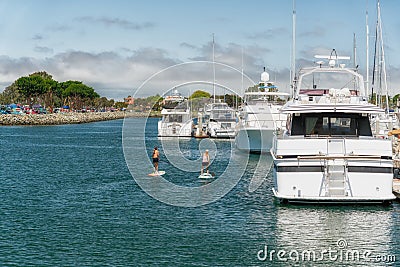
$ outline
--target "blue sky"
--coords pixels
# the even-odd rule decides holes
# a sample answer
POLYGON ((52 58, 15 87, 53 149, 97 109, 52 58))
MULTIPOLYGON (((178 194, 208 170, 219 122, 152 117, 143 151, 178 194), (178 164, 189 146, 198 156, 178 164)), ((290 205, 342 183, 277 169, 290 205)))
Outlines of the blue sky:
MULTIPOLYGON (((102 95, 119 100, 128 95, 132 95, 140 87, 137 96, 151 95, 157 93, 162 94, 167 90, 191 81, 213 81, 212 64, 200 63, 170 67, 187 61, 212 61, 212 34, 215 34, 215 61, 239 69, 243 68, 250 79, 245 79, 242 86, 240 73, 221 65, 216 66, 216 82, 234 90, 240 90, 257 82, 264 66, 269 70, 272 79, 282 91, 289 91, 289 78, 292 26, 292 0, 251 0, 247 1, 231 0, 210 1, 159 0, 135 1, 123 0, 105 1, 74 0, 70 1, 24 0, 2 0, 0 6, 0 90, 9 85, 16 79, 36 71, 46 70, 58 81, 79 80, 91 85, 102 95), (141 86, 150 76, 169 67, 164 71, 141 86)), ((296 50, 297 67, 305 67, 313 62, 313 55, 330 53, 333 47, 342 55, 352 56, 353 36, 355 32, 357 43, 357 61, 363 74, 365 74, 365 12, 369 12, 371 64, 376 16, 376 0, 296 0, 297 27, 296 50)), ((392 94, 400 92, 400 17, 397 13, 400 8, 400 2, 395 0, 381 0, 381 10, 389 85, 392 94)), ((195 84, 186 89, 192 91, 198 89, 210 90, 210 86, 195 84)))

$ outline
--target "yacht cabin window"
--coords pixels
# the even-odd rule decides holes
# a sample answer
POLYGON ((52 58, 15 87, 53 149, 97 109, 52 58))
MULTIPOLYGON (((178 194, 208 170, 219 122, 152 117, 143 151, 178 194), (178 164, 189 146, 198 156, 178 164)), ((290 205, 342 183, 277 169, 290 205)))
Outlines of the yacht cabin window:
POLYGON ((338 113, 311 114, 292 114, 291 135, 316 136, 347 136, 351 137, 362 136, 372 136, 372 132, 370 126, 369 117, 360 114, 338 113))
POLYGON ((211 112, 210 119, 215 120, 232 120, 234 117, 233 112, 225 110, 215 110, 211 112))
POLYGON ((182 115, 172 114, 169 115, 165 117, 165 122, 173 122, 182 123, 183 121, 182 115))

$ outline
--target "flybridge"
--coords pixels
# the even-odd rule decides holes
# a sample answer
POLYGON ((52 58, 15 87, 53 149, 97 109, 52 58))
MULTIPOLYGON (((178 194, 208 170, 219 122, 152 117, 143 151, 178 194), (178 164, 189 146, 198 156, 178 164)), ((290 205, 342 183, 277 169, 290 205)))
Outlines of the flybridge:
POLYGON ((328 59, 328 66, 323 66, 325 61, 320 61, 316 62, 317 66, 306 68, 300 70, 298 78, 295 82, 295 99, 298 99, 301 94, 311 95, 308 93, 313 92, 317 95, 321 95, 321 90, 324 90, 322 94, 325 94, 332 89, 343 89, 350 90, 352 95, 359 95, 363 97, 367 96, 364 84, 364 80, 361 74, 357 73, 357 69, 347 68, 345 64, 339 64, 339 60, 348 60, 351 58, 347 56, 338 56, 335 50, 333 48, 331 55, 316 55, 315 58, 320 59, 328 59), (316 79, 319 84, 321 79, 314 78, 317 74, 324 77, 322 80, 325 84, 321 88, 321 84, 317 89, 316 79), (341 83, 336 79, 340 78, 346 82, 341 83), (334 88, 332 88, 326 84, 332 83, 333 82, 334 88), (354 84, 351 89, 346 89, 350 84, 354 84), (312 78, 312 82, 308 80, 312 78))

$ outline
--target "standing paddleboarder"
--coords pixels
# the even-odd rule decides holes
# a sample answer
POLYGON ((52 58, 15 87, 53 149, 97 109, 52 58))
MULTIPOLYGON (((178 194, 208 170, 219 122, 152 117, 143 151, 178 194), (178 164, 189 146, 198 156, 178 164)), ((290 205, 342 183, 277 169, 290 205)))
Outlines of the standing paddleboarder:
POLYGON ((156 145, 153 150, 152 158, 154 167, 154 173, 158 173, 159 156, 159 151, 156 145))

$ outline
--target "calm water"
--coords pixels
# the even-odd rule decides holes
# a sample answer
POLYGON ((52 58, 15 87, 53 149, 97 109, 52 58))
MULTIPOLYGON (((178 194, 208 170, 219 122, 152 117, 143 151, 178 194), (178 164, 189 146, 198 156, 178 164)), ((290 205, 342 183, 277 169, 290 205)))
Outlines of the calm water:
MULTIPOLYGON (((388 207, 374 206, 329 206, 290 206, 277 204, 272 197, 270 176, 255 192, 249 192, 249 184, 259 157, 251 155, 246 172, 237 185, 221 199, 211 204, 195 208, 169 206, 150 197, 140 188, 132 177, 125 162, 122 146, 122 120, 78 125, 35 127, 0 127, 1 160, 0 213, 0 266, 294 266, 396 266, 400 266, 400 243, 399 202, 388 207), (338 250, 330 256, 325 254, 322 261, 301 260, 301 253, 305 250, 316 252, 316 258, 321 256, 322 250, 338 250), (346 259, 344 253, 349 250, 367 253, 371 261, 346 259), (375 262, 376 256, 384 259, 395 255, 397 262, 392 263, 375 262), (338 249, 337 240, 348 243, 342 250, 338 249), (280 259, 271 250, 287 252, 280 259), (266 249, 269 256, 262 261, 266 249), (296 262, 296 252, 300 259, 296 262)), ((177 170, 169 164, 162 152, 160 168, 167 171, 166 179, 184 186, 201 186, 195 175, 177 170)), ((212 168, 218 176, 226 166, 231 143, 218 141, 214 144, 219 148, 212 168)), ((161 145, 156 136, 156 119, 150 119, 147 128, 146 143, 149 155, 154 145, 161 145)), ((188 158, 197 158, 199 141, 194 139, 181 142, 181 152, 188 158)))

